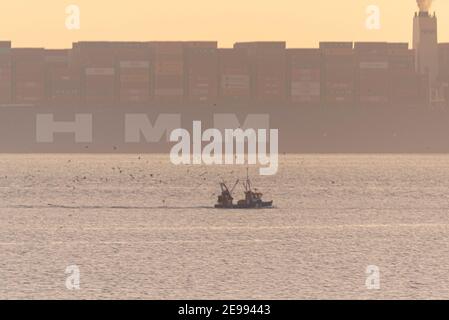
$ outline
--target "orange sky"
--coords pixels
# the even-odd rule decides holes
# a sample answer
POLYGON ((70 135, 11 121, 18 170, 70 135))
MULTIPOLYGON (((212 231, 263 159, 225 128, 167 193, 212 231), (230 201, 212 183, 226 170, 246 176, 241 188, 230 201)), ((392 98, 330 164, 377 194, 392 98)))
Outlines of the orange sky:
MULTIPOLYGON (((286 40, 289 47, 314 47, 321 41, 353 40, 358 41, 411 41, 412 27, 412 17, 416 7, 416 0, 237 0, 133 0, 121 1, 99 0, 0 0, 0 40, 13 40, 13 46, 43 46, 51 48, 70 47, 72 42, 83 40, 120 40, 127 41, 172 40, 218 40, 221 47, 227 47, 238 41, 265 40, 286 40), (81 10, 81 29, 74 31, 67 30, 65 26, 66 16, 65 9, 68 4, 77 4, 81 10), (381 30, 369 31, 365 26, 366 16, 366 7, 371 4, 378 5, 381 10, 381 30)), ((439 18, 439 42, 449 42, 449 0, 435 0, 434 8, 439 18)))

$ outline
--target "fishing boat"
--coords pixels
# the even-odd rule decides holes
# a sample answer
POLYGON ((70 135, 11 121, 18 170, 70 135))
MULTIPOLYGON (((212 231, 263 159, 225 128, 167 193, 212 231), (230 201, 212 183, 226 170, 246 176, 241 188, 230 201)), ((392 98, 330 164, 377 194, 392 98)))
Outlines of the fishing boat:
POLYGON ((214 208, 225 209, 250 209, 271 208, 273 205, 273 201, 263 201, 262 198, 263 194, 255 188, 253 189, 251 182, 248 175, 247 176, 246 181, 243 182, 245 199, 239 200, 236 205, 234 203, 233 192, 240 181, 238 179, 230 190, 224 182, 220 182, 221 193, 218 197, 218 201, 214 208))

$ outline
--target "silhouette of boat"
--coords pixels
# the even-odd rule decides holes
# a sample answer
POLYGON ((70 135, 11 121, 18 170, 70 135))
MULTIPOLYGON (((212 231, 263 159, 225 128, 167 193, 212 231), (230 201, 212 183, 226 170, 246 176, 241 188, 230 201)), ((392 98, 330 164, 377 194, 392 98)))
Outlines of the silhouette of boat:
POLYGON ((256 189, 253 191, 252 187, 251 182, 248 176, 243 184, 245 190, 244 193, 245 197, 243 200, 239 200, 236 205, 233 203, 234 199, 232 195, 233 191, 239 183, 238 179, 230 191, 224 182, 220 182, 221 193, 218 197, 218 201, 214 208, 225 209, 248 209, 271 208, 273 205, 273 201, 263 201, 262 198, 263 194, 256 189))

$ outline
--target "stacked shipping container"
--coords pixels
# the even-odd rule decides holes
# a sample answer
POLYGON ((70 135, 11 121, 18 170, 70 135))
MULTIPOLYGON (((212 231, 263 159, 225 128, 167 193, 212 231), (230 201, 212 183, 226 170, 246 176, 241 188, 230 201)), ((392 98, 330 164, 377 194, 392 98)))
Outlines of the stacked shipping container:
POLYGON ((440 80, 442 84, 443 91, 443 95, 447 106, 449 106, 449 43, 444 43, 439 45, 439 58, 440 76, 440 80))
POLYGON ((251 94, 250 88, 251 80, 249 60, 247 51, 243 49, 219 49, 219 75, 220 79, 219 92, 219 98, 223 101, 249 101, 251 94))
POLYGON ((31 104, 42 103, 45 99, 45 50, 42 48, 17 48, 12 49, 13 71, 13 77, 14 81, 13 90, 13 100, 20 104, 31 104))
POLYGON ((167 101, 170 102, 179 102, 184 100, 184 47, 183 42, 153 42, 149 44, 154 51, 154 96, 156 101, 161 102, 167 101))
POLYGON ((46 98, 48 102, 63 103, 79 102, 79 76, 77 76, 76 71, 69 67, 70 50, 46 50, 45 54, 46 70, 46 98))
POLYGON ((252 93, 252 98, 257 101, 262 102, 284 101, 286 96, 286 42, 250 42, 248 43, 236 43, 234 46, 235 49, 246 49, 249 55, 252 81, 251 85, 252 93))
POLYGON ((424 102, 427 98, 427 94, 423 93, 423 89, 427 86, 421 82, 425 81, 422 76, 415 73, 414 56, 414 51, 408 49, 408 43, 389 43, 388 46, 389 71, 388 76, 384 81, 388 82, 389 90, 389 94, 391 105, 405 104, 410 105, 424 102))
MULTIPOLYGON (((354 43, 347 42, 339 43, 320 43, 320 49, 285 49, 285 42, 262 42, 236 43, 233 49, 217 49, 217 42, 76 42, 71 50, 11 49, 11 42, 0 42, 0 103, 40 104, 49 102, 60 103, 81 103, 86 105, 141 104, 164 101, 180 103, 186 100, 193 103, 212 102, 218 99, 223 102, 231 101, 268 103, 288 101, 300 105, 384 105, 426 105, 429 100, 428 79, 415 71, 413 50, 409 50, 407 43, 354 43)), ((443 87, 442 93, 449 102, 449 44, 439 44, 440 72, 439 80, 443 87)))
POLYGON ((389 70, 388 47, 388 43, 364 43, 358 42, 360 43, 355 43, 354 50, 356 61, 356 92, 357 102, 362 105, 386 105, 389 101, 389 85, 387 81, 389 70))
POLYGON ((136 104, 149 102, 152 95, 151 90, 152 80, 151 82, 152 59, 152 54, 149 45, 146 43, 121 43, 115 45, 116 59, 116 64, 118 72, 118 94, 120 103, 136 103, 136 104))
POLYGON ((288 95, 291 102, 297 104, 318 105, 320 104, 321 90, 321 57, 319 49, 287 49, 288 61, 288 95))
POLYGON ((192 102, 209 102, 216 101, 218 94, 218 57, 217 42, 187 42, 185 45, 185 57, 187 73, 187 82, 186 84, 188 100, 192 102))
POLYGON ((11 50, 11 42, 1 41, 0 44, 0 104, 12 103, 12 73, 11 50))
POLYGON ((116 82, 116 75, 115 64, 114 47, 113 43, 105 42, 80 42, 73 45, 75 64, 80 67, 81 91, 81 96, 83 101, 89 105, 112 105, 116 100, 115 86, 116 82))
POLYGON ((354 101, 354 83, 355 85, 353 43, 351 42, 321 42, 320 47, 323 61, 322 66, 322 85, 321 89, 322 101, 326 106, 343 105, 352 105, 354 101))

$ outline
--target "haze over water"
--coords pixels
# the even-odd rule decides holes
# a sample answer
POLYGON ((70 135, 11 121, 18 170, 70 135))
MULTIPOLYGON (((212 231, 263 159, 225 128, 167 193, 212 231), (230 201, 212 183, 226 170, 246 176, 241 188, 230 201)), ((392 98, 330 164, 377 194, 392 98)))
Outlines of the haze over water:
MULTIPOLYGON (((281 156, 278 175, 270 177, 259 177, 257 167, 250 170, 255 185, 263 192, 266 200, 274 200, 276 208, 267 210, 212 210, 219 190, 218 183, 222 176, 231 186, 236 178, 245 178, 245 166, 173 166, 166 155, 0 155, 0 299, 29 298, 198 299, 303 299, 347 298, 362 299, 399 298, 449 298, 449 171, 447 155, 297 155, 281 156), (67 291, 65 268, 76 264, 81 270, 81 290, 67 291), (379 266, 381 274, 381 290, 368 290, 365 285, 367 265, 379 266)), ((238 187, 234 198, 242 198, 242 189, 238 187)))

